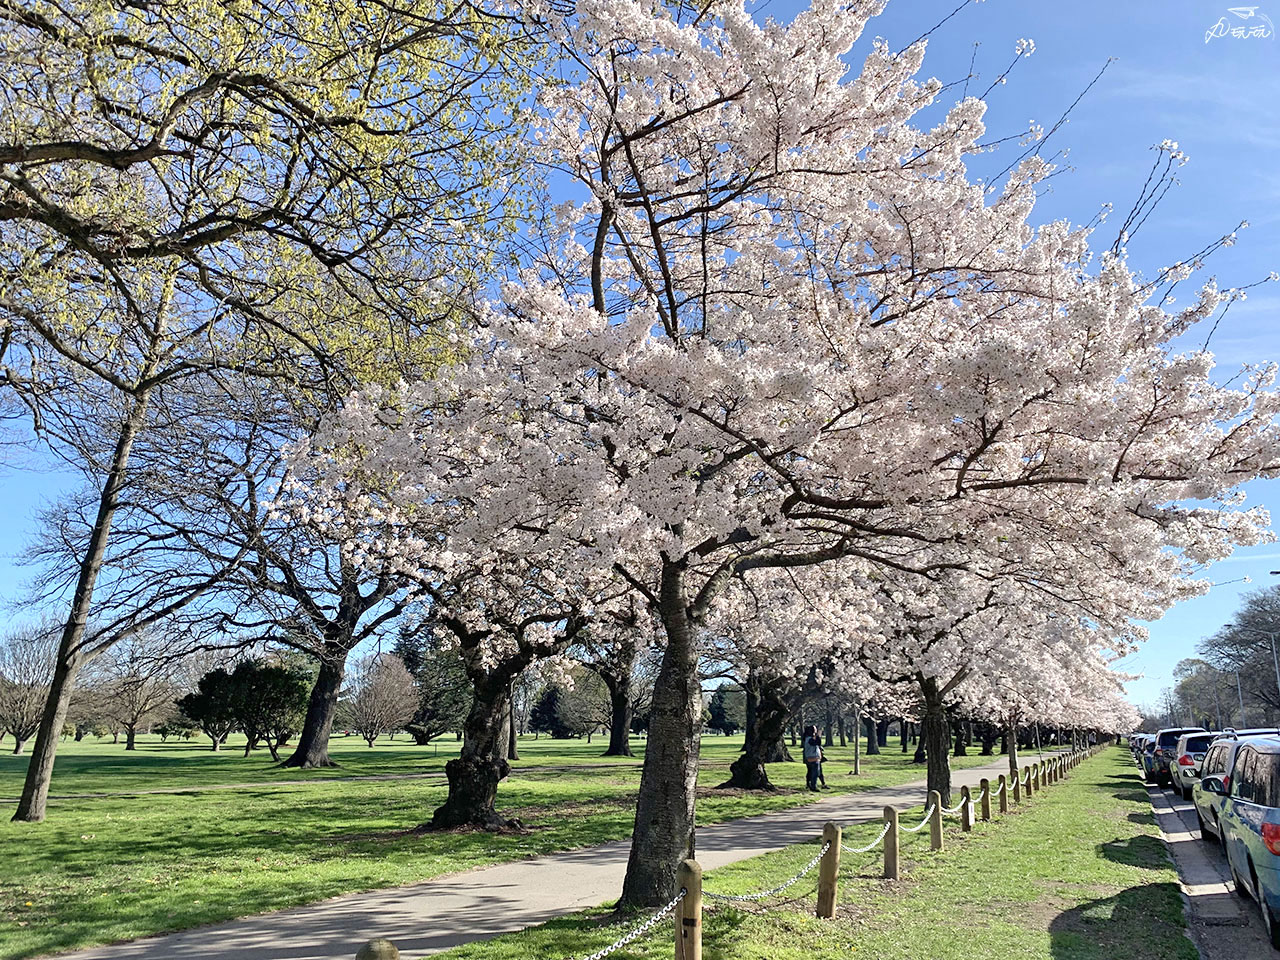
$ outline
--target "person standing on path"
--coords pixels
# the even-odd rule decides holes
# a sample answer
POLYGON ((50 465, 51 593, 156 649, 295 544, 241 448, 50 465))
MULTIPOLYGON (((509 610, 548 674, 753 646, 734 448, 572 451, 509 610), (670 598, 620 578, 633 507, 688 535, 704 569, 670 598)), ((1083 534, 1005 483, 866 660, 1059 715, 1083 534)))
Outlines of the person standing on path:
POLYGON ((806 765, 807 781, 807 789, 814 792, 818 792, 818 780, 821 775, 822 750, 821 741, 818 736, 816 726, 810 725, 805 728, 803 744, 803 759, 806 765))

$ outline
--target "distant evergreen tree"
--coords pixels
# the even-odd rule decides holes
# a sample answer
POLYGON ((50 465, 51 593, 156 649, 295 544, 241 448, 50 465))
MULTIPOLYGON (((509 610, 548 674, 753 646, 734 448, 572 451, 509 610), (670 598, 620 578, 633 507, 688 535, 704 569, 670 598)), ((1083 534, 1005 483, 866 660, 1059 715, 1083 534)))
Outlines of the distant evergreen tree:
POLYGON ((573 731, 565 720, 561 690, 556 686, 550 685, 543 692, 530 712, 530 728, 537 732, 549 733, 554 739, 566 739, 573 736, 573 731))

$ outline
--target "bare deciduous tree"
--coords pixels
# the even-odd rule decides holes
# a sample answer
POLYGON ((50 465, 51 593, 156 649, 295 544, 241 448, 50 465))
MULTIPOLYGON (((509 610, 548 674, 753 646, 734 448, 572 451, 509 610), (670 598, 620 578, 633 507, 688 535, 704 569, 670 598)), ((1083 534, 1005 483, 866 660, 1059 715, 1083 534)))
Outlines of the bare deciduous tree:
POLYGON ((0 732, 8 732, 15 739, 13 754, 21 754, 25 743, 37 731, 52 678, 57 648, 57 629, 49 625, 10 630, 0 642, 0 732))
POLYGON ((371 748, 379 736, 403 728, 412 719, 419 702, 419 695, 416 683, 400 658, 390 654, 375 654, 361 660, 355 666, 350 698, 352 726, 371 748))

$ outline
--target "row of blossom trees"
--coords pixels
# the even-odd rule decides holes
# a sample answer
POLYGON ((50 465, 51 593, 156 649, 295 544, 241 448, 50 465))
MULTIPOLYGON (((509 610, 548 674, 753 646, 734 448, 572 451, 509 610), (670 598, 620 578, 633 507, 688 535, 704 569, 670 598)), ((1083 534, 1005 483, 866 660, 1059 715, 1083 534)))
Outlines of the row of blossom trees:
POLYGON ((1050 165, 1031 153, 994 186, 971 176, 966 162, 983 149, 983 101, 970 97, 939 111, 940 82, 918 80, 925 42, 895 52, 877 39, 856 68, 845 60, 877 7, 816 0, 790 24, 759 24, 736 2, 667 6, 582 0, 571 17, 545 11, 567 79, 542 89, 538 161, 581 189, 549 215, 517 275, 450 342, 457 360, 431 378, 353 396, 294 460, 315 481, 291 487, 286 505, 297 517, 345 531, 357 564, 393 565, 431 595, 463 646, 478 694, 469 723, 476 749, 448 766, 450 794, 435 823, 497 823, 491 800, 506 767, 489 744, 511 673, 559 653, 588 631, 653 630, 662 649, 622 906, 659 904, 673 895, 676 863, 692 852, 701 705, 699 660, 708 643, 733 635, 759 672, 788 682, 824 684, 914 703, 924 724, 931 786, 946 792, 944 707, 955 698, 1009 724, 1039 718, 1114 731, 1134 722, 1106 662, 1142 635, 1134 625, 1205 589, 1195 571, 1266 534, 1264 513, 1239 508, 1238 486, 1277 470, 1273 368, 1245 372, 1226 388, 1211 381, 1212 356, 1170 346, 1227 298, 1210 280, 1177 308, 1170 292, 1192 272, 1180 265, 1146 279, 1127 266, 1122 241, 1095 256, 1088 229, 1028 222, 1050 165))
MULTIPOLYGON (((95 15, 78 18, 39 3, 8 15, 31 77, 61 62, 64 101, 94 108, 23 112, 22 143, 0 153, 9 188, 0 227, 9 274, 31 276, 3 295, 2 386, 97 481, 47 580, 73 600, 18 819, 41 819, 60 721, 76 677, 89 661, 161 617, 190 616, 196 634, 285 632, 322 663, 292 764, 322 765, 348 653, 391 623, 419 612, 459 655, 471 695, 461 756, 448 764, 449 794, 429 826, 504 826, 494 801, 508 768, 512 690, 531 668, 555 680, 571 651, 607 684, 617 721, 641 651, 656 651, 647 744, 622 907, 669 901, 678 862, 693 852, 702 684, 708 662, 732 661, 747 674, 748 743, 730 784, 768 787, 764 766, 798 697, 835 692, 922 723, 931 787, 949 794, 947 711, 959 708, 1010 727, 1039 721, 1116 731, 1135 722, 1108 663, 1143 637, 1135 624, 1204 589, 1198 570, 1267 534, 1265 513, 1241 508, 1239 485, 1278 470, 1274 368, 1247 369, 1226 387, 1212 381, 1212 356, 1173 345, 1233 294, 1203 282, 1182 307, 1172 297, 1196 263, 1142 276, 1128 266, 1123 237, 1094 254, 1090 229, 1031 221, 1037 190, 1054 171, 1032 148, 994 183, 968 169, 985 147, 984 102, 969 96, 947 107, 941 82, 919 79, 926 44, 856 43, 882 5, 816 0, 789 24, 756 22, 740 1, 465 5, 438 18, 344 2, 263 25, 238 7, 112 13, 83 0, 95 15), (110 96, 81 76, 83 49, 112 51, 110 96), (545 170, 543 206, 514 203, 511 173, 545 170), (521 114, 525 82, 537 86, 533 116, 521 114), (154 75, 129 66, 140 55, 158 62, 154 75)), ((616 721, 610 750, 627 750, 616 721)))

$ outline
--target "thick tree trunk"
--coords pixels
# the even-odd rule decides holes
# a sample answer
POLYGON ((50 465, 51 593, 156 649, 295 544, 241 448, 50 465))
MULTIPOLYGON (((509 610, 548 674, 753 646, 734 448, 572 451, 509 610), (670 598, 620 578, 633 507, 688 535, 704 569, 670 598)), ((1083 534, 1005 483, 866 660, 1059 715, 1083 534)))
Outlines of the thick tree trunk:
POLYGON ((925 750, 927 766, 927 790, 939 792, 944 806, 951 806, 949 753, 950 755, 950 726, 936 681, 932 679, 926 679, 921 684, 924 703, 924 712, 921 735, 921 743, 925 750))
POLYGON ((883 748, 887 747, 888 741, 888 733, 890 722, 888 718, 881 718, 876 725, 876 735, 878 747, 883 748))
POLYGON ((125 749, 128 751, 136 750, 136 728, 133 726, 126 726, 126 744, 125 749))
POLYGON ((25 743, 25 739, 19 739, 15 737, 15 744, 11 754, 16 755, 22 755, 25 743))
POLYGON ((510 768, 506 759, 506 719, 509 713, 507 677, 473 678, 474 698, 465 724, 462 754, 445 765, 449 788, 445 803, 435 810, 431 821, 418 829, 439 830, 469 827, 491 830, 519 826, 519 822, 501 817, 494 809, 498 784, 509 774, 510 768))
POLYGON ((618 905, 621 910, 660 905, 670 900, 676 892, 676 869, 682 860, 695 856, 694 827, 701 704, 696 643, 683 588, 681 567, 664 559, 660 590, 660 613, 667 641, 653 694, 649 730, 627 871, 618 905))
POLYGON ((900 719, 900 742, 901 752, 905 754, 908 750, 909 736, 909 729, 910 725, 905 717, 900 719))
POLYGON ((297 768, 310 769, 337 766, 328 755, 329 742, 348 655, 350 636, 347 643, 326 641, 320 660, 320 667, 309 698, 307 713, 294 752, 280 765, 284 768, 297 768))
POLYGON ((962 724, 958 721, 952 721, 950 725, 952 735, 954 736, 954 746, 953 755, 957 757, 962 757, 967 756, 967 752, 962 724))
POLYGON ((840 747, 847 747, 847 740, 846 736, 847 720, 842 714, 838 719, 837 728, 839 743, 840 747))
POLYGON ((630 731, 633 714, 631 680, 629 672, 625 677, 616 676, 612 674, 602 676, 609 692, 611 713, 610 718, 609 745, 603 756, 623 756, 630 757, 634 755, 630 746, 630 731))
POLYGON ((824 746, 829 747, 834 746, 834 714, 829 702, 824 705, 825 709, 824 716, 824 746))
POLYGON ((876 732, 876 722, 873 717, 863 716, 863 722, 867 742, 865 751, 868 756, 880 754, 878 738, 876 732))

